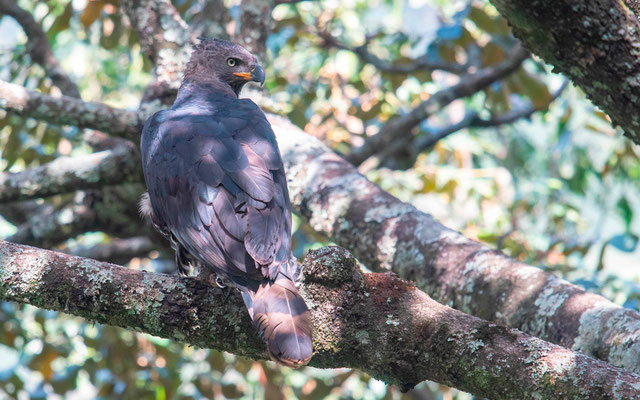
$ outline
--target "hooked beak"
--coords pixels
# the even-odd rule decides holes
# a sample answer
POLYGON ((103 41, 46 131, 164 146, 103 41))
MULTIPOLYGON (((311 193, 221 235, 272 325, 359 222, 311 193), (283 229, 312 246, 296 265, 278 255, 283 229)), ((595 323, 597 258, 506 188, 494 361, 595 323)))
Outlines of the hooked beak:
POLYGON ((254 65, 250 72, 235 73, 233 74, 248 81, 252 81, 257 82, 262 86, 263 86, 265 79, 265 73, 263 69, 260 65, 254 65))
POLYGON ((256 65, 251 71, 251 80, 260 84, 260 86, 263 86, 265 79, 265 72, 261 66, 260 65, 256 65))

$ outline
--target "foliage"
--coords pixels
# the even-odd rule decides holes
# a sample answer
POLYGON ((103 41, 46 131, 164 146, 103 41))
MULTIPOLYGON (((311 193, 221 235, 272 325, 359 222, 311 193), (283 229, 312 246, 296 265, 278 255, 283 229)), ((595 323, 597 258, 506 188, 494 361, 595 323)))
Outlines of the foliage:
MULTIPOLYGON (((640 303, 640 250, 637 245, 640 230, 640 151, 609 125, 608 117, 593 107, 578 89, 570 87, 545 111, 535 113, 531 119, 492 128, 466 128, 413 157, 405 151, 395 155, 400 161, 368 172, 368 177, 399 198, 429 212, 449 226, 492 245, 521 260, 541 267, 636 310, 640 303)), ((515 42, 505 22, 487 2, 407 1, 325 1, 278 5, 273 12, 275 25, 267 43, 267 89, 274 101, 273 108, 346 155, 396 115, 403 115, 441 89, 456 83, 457 74, 419 69, 410 73, 383 72, 351 51, 366 42, 368 51, 392 65, 410 64, 418 59, 464 65, 473 71, 502 62, 515 42), (321 32, 327 32, 345 48, 336 48, 322 39, 321 32)), ((47 398, 54 392, 66 398, 406 398, 469 398, 466 394, 427 382, 412 394, 404 395, 365 375, 348 370, 289 369, 159 339, 29 307, 3 303, 0 312, 0 397, 47 398)), ((57 58, 79 86, 82 98, 135 109, 150 78, 150 63, 142 56, 137 38, 115 0, 48 0, 43 2, 19 1, 44 28, 57 58)), ((405 150, 409 150, 413 140, 456 122, 472 110, 484 118, 501 115, 526 103, 545 110, 563 80, 538 60, 529 60, 515 73, 469 97, 457 100, 421 124, 409 136, 405 150)), ((0 114, 1 170, 15 171, 45 163, 58 156, 91 152, 77 129, 57 127, 11 115, 0 114)), ((0 78, 54 95, 60 92, 28 56, 26 36, 12 18, 4 16, 0 22, 0 78)), ((300 221, 294 233, 296 256, 327 242, 300 221)), ((177 0, 173 2, 187 22, 195 20, 205 4, 203 0, 177 0)), ((152 268, 161 262, 156 254, 131 260, 131 268, 152 268)), ((89 234, 75 239, 83 244, 113 239, 104 234, 89 234)), ((4 221, 0 230, 7 235, 16 228, 4 221)), ((65 195, 46 200, 55 204, 65 201, 65 195)), ((227 1, 232 17, 237 3, 227 1)))

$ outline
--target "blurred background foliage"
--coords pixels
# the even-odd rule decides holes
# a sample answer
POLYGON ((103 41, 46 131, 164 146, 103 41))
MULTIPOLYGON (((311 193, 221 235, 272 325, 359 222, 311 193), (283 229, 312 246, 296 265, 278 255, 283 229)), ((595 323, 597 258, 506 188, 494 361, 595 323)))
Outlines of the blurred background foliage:
MULTIPOLYGON (((527 59, 517 71, 469 97, 457 99, 399 139, 400 147, 374 168, 361 167, 368 177, 398 198, 428 212, 447 225, 526 262, 545 269, 629 308, 638 309, 640 298, 640 251, 637 245, 640 228, 640 150, 610 126, 608 117, 591 105, 580 90, 570 86, 554 99, 564 80, 536 58, 527 59), (513 123, 484 128, 464 128, 426 148, 419 148, 420 141, 474 113, 486 120, 529 105, 540 111, 513 123)), ((505 22, 487 1, 403 0, 327 0, 278 5, 273 11, 274 28, 267 42, 267 90, 273 101, 272 108, 346 156, 395 116, 405 114, 435 93, 456 83, 461 75, 503 62, 516 43, 505 22), (398 70, 417 61, 447 64, 452 71, 419 68, 407 73, 398 70), (362 50, 376 59, 363 60, 362 50)), ((406 394, 354 370, 285 369, 270 362, 256 362, 119 329, 93 324, 77 318, 6 302, 0 308, 0 398, 156 398, 260 398, 467 399, 472 396, 427 381, 406 394)), ((135 110, 150 78, 151 64, 142 56, 138 39, 116 0, 17 1, 41 24, 62 67, 78 85, 83 99, 135 110)), ((54 126, 0 112, 1 170, 17 171, 45 163, 56 157, 91 152, 77 128, 54 126)), ((0 78, 46 93, 61 94, 41 68, 30 60, 26 35, 16 21, 7 16, 0 18, 0 78)), ((327 240, 296 219, 294 238, 296 256, 302 256, 307 249, 327 244, 327 240)), ((197 22, 205 0, 174 0, 174 4, 187 22, 197 22)), ((155 269, 168 263, 157 251, 130 260, 130 268, 155 269)), ((92 231, 60 245, 106 243, 116 238, 92 231)), ((232 18, 226 31, 233 31, 238 1, 224 1, 232 18)), ((17 228, 3 219, 0 234, 8 237, 17 228)), ((53 204, 64 202, 69 196, 58 196, 45 200, 53 204)))

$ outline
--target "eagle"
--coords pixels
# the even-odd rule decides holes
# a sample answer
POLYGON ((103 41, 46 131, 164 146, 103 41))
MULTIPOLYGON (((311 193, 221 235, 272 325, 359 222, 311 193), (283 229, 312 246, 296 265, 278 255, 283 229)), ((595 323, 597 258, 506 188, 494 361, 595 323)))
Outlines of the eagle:
POLYGON ((144 125, 141 141, 142 166, 148 192, 141 201, 141 211, 149 217, 157 230, 169 240, 174 250, 178 271, 185 275, 193 265, 205 276, 215 276, 218 283, 232 286, 239 290, 255 327, 266 344, 271 359, 284 365, 294 367, 305 365, 312 356, 312 326, 308 309, 295 284, 301 268, 291 252, 291 209, 284 166, 273 131, 262 110, 252 100, 239 98, 242 87, 249 81, 264 83, 265 72, 251 53, 237 44, 221 39, 201 38, 194 46, 172 109, 156 112, 144 125))

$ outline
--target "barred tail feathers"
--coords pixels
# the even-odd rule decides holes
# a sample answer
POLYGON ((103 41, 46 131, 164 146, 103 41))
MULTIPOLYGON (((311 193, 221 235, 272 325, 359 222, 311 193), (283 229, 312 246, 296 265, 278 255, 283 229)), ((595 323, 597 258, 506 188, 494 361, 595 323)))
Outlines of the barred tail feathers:
POLYGON ((275 281, 263 280, 255 291, 248 288, 242 288, 243 299, 255 326, 260 335, 267 345, 268 351, 272 360, 289 367, 299 367, 307 364, 312 355, 312 326, 309 311, 303 299, 298 292, 292 280, 280 274, 275 281))

